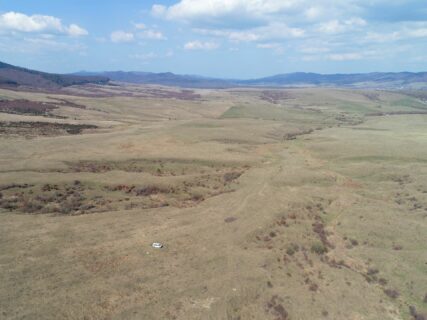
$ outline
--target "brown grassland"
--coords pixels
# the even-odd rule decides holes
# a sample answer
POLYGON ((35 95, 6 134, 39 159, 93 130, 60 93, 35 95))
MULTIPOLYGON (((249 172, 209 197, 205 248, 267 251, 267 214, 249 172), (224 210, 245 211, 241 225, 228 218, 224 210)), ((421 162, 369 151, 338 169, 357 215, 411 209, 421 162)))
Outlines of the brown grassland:
POLYGON ((105 86, 88 85, 71 87, 55 93, 43 93, 0 90, 0 319, 276 319, 331 319, 372 320, 427 319, 427 103, 415 92, 401 92, 331 89, 261 89, 185 90, 164 87, 131 85, 105 86), (152 249, 151 242, 163 242, 164 249, 152 249))

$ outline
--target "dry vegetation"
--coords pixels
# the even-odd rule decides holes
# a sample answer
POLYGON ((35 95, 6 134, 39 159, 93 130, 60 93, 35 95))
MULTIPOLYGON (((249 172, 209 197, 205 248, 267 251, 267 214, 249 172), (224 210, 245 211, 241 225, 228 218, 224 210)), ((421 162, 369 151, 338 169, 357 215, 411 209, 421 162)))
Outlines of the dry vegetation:
POLYGON ((0 90, 0 319, 278 319, 423 320, 427 313, 427 150, 425 100, 422 93, 324 89, 254 90, 184 90, 151 86, 88 86, 69 87, 54 94, 0 90), (164 243, 161 251, 150 247, 153 242, 164 243))

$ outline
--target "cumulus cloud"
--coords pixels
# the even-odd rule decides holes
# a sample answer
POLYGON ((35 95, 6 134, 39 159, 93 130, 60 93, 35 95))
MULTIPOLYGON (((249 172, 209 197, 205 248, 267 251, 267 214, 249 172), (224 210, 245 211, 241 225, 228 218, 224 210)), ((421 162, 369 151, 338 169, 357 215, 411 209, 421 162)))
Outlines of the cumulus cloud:
POLYGON ((75 37, 88 35, 88 31, 82 28, 75 24, 71 24, 67 29, 69 35, 75 37))
POLYGON ((154 5, 152 8, 152 14, 156 16, 162 16, 171 20, 196 21, 204 20, 205 21, 218 22, 223 18, 232 17, 241 20, 252 20, 254 21, 266 18, 266 16, 287 10, 294 9, 299 6, 297 0, 212 0, 208 1, 192 0, 182 0, 178 3, 168 7, 161 5, 154 5))
POLYGON ((137 31, 135 31, 135 36, 138 38, 152 40, 167 40, 166 36, 160 31, 155 29, 156 28, 149 28, 146 24, 142 23, 132 23, 132 24, 137 31))
POLYGON ((196 40, 196 41, 187 42, 184 46, 184 49, 187 50, 213 50, 219 48, 219 44, 215 42, 205 42, 196 40))
POLYGON ((68 26, 62 24, 61 19, 52 16, 40 15, 34 15, 30 16, 16 12, 8 12, 0 15, 0 31, 5 32, 39 33, 51 33, 66 34, 72 36, 83 36, 88 34, 88 31, 75 24, 72 24, 68 26))
MULTIPOLYGON (((348 1, 326 0, 240 0, 174 0, 170 5, 154 4, 151 10, 152 16, 179 23, 184 28, 188 27, 192 31, 205 37, 208 43, 224 43, 224 39, 228 40, 231 47, 238 47, 240 43, 253 43, 253 48, 276 50, 284 50, 278 48, 286 48, 287 54, 303 55, 304 60, 348 61, 375 58, 368 52, 353 52, 352 48, 356 45, 363 46, 364 50, 376 49, 379 53, 388 46, 412 43, 414 46, 416 39, 427 39, 427 20, 419 13, 426 12, 425 0, 354 0, 348 1)), ((188 42, 185 48, 195 50, 204 47, 201 41, 188 42)))
POLYGON ((134 41, 134 34, 132 33, 119 30, 111 33, 110 38, 112 42, 117 43, 126 43, 134 41))

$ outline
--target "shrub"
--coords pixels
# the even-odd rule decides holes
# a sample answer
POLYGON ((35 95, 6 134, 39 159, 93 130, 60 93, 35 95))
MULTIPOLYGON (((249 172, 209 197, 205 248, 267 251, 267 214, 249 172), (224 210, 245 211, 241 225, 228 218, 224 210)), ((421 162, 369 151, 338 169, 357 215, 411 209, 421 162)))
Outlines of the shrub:
POLYGON ((242 172, 232 171, 234 172, 231 172, 225 173, 223 177, 225 182, 228 183, 229 183, 239 178, 242 174, 242 172))
POLYGON ((223 220, 227 223, 231 223, 237 220, 237 218, 235 217, 228 217, 223 220))
POLYGON ((140 188, 135 190, 137 196, 147 196, 161 193, 163 190, 156 186, 145 186, 147 187, 140 188))
POLYGON ((318 289, 318 285, 316 283, 312 283, 311 285, 310 283, 309 290, 312 291, 316 292, 318 289))
POLYGON ((198 193, 194 193, 193 195, 192 193, 191 200, 192 200, 197 202, 202 201, 204 200, 204 196, 202 194, 198 193))
POLYGON ((43 208, 43 206, 40 202, 33 200, 28 200, 23 203, 22 210, 23 211, 27 213, 36 213, 40 212, 43 208))
POLYGON ((391 289, 385 289, 384 292, 387 296, 393 299, 394 299, 398 298, 400 294, 399 293, 397 290, 391 289))
POLYGON ((289 245, 286 251, 287 254, 291 256, 294 254, 299 251, 299 246, 297 244, 293 243, 289 245))
POLYGON ((311 251, 314 253, 321 255, 327 253, 328 249, 327 248, 324 244, 320 242, 315 242, 311 247, 311 251))
POLYGON ((410 314, 413 318, 415 320, 426 320, 427 318, 425 315, 421 314, 419 314, 414 306, 409 306, 409 310, 410 314))

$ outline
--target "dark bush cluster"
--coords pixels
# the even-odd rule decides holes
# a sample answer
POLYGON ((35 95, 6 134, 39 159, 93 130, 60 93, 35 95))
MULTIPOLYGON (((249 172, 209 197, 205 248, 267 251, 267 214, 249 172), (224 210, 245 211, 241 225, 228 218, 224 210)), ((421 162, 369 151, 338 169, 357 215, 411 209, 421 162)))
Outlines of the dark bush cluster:
POLYGON ((322 243, 320 242, 316 242, 311 246, 311 250, 312 252, 320 255, 324 254, 328 252, 328 248, 322 243))
POLYGON ((299 247, 298 244, 292 243, 287 247, 286 253, 291 256, 295 254, 295 253, 299 251, 299 247))
POLYGON ((410 314, 413 318, 415 320, 427 320, 427 316, 422 314, 419 314, 415 307, 413 306, 409 306, 409 310, 410 314))
POLYGON ((242 174, 242 172, 236 171, 231 171, 233 172, 229 172, 225 173, 223 177, 225 182, 228 183, 229 183, 239 178, 242 174))
POLYGON ((289 320, 289 315, 288 313, 281 303, 284 301, 280 298, 276 295, 275 295, 267 302, 266 307, 266 312, 271 314, 275 316, 275 320, 289 320))
POLYGON ((389 297, 393 299, 394 299, 398 298, 400 294, 399 293, 397 290, 391 289, 384 289, 384 293, 389 297))

